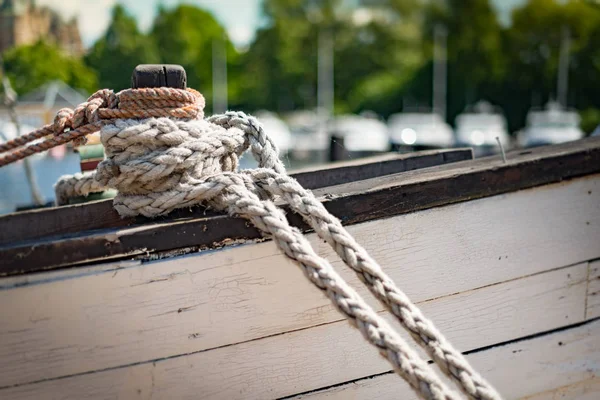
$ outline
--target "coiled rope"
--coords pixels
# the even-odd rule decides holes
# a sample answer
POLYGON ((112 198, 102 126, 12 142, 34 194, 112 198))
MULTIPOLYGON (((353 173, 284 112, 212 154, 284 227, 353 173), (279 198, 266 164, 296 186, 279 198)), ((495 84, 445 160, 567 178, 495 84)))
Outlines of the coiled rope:
POLYGON ((0 167, 7 165, 29 156, 72 141, 81 144, 85 136, 98 131, 105 124, 118 119, 133 118, 167 117, 178 118, 203 118, 204 99, 201 94, 191 89, 183 90, 168 88, 144 88, 142 89, 127 89, 116 94, 111 90, 106 89, 98 91, 73 110, 66 108, 61 109, 57 114, 53 123, 44 126, 30 133, 16 138, 0 145, 0 153, 9 153, 0 158, 0 167), (26 144, 50 135, 50 138, 25 146, 26 144))
POLYGON ((143 215, 149 217, 164 215, 177 208, 187 207, 201 203, 248 219, 262 232, 271 236, 283 252, 300 266, 310 281, 327 295, 335 306, 390 363, 395 371, 404 378, 422 399, 459 399, 411 348, 336 272, 328 261, 317 255, 301 232, 290 226, 281 209, 274 205, 273 199, 280 198, 287 202, 337 253, 377 298, 393 314, 419 345, 423 347, 443 372, 471 399, 494 400, 502 398, 469 364, 462 354, 454 348, 369 255, 311 193, 286 173, 275 146, 256 119, 241 112, 232 112, 203 119, 204 100, 197 91, 159 87, 159 89, 131 89, 115 94, 110 91, 100 91, 74 110, 60 110, 54 123, 0 146, 0 153, 13 150, 0 160, 0 166, 101 129, 101 138, 107 157, 94 172, 63 177, 55 186, 58 203, 64 203, 69 198, 113 188, 119 190, 113 204, 121 216, 143 215), (249 148, 258 162, 259 169, 238 171, 238 158, 249 148), (22 147, 49 134, 54 137, 22 147))

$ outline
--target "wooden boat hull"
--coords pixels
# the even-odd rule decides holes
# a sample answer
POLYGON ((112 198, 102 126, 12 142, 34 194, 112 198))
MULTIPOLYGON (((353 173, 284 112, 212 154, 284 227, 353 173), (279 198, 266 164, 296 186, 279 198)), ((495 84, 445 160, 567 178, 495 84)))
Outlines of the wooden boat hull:
MULTIPOLYGON (((46 232, 45 240, 26 236, 31 229, 23 229, 17 241, 4 240, 1 248, 0 319, 0 399, 71 399, 140 398, 263 399, 267 398, 358 399, 416 398, 405 383, 391 372, 388 364, 375 353, 271 241, 258 240, 244 222, 221 216, 197 217, 180 215, 171 220, 122 226, 107 222, 75 236, 66 225, 61 232, 46 232), (219 222, 228 224, 229 240, 188 248, 188 238, 217 230, 219 222), (59 259, 60 251, 78 249, 81 254, 59 259), (143 239, 148 248, 130 252, 143 239), (104 255, 94 249, 104 245, 104 255)), ((498 160, 470 161, 324 187, 329 209, 342 218, 357 239, 448 338, 506 398, 561 399, 598 399, 600 388, 600 140, 594 140, 512 156, 507 166, 498 160)), ((337 258, 332 250, 312 233, 307 233, 309 240, 377 310, 388 315, 337 258)), ((43 214, 32 213, 4 217, 0 224, 26 220, 43 214)))

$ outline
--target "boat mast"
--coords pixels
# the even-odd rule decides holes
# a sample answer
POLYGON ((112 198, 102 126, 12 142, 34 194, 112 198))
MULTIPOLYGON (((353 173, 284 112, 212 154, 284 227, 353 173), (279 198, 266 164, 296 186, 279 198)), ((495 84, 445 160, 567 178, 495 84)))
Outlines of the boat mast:
POLYGON ((226 112, 228 108, 228 99, 227 56, 226 42, 224 38, 214 38, 212 42, 212 81, 213 113, 218 114, 226 112))
POLYGON ((446 121, 446 106, 447 84, 447 30, 443 25, 437 24, 434 29, 433 80, 433 91, 432 95, 433 99, 433 112, 439 113, 443 120, 446 121))
POLYGON ((563 108, 567 108, 568 84, 569 60, 570 44, 571 40, 569 31, 567 27, 563 27, 562 32, 559 61, 559 66, 557 80, 557 101, 563 108))
POLYGON ((330 118, 333 114, 334 102, 334 68, 333 45, 333 40, 331 30, 325 27, 319 30, 318 39, 318 80, 317 97, 319 110, 325 115, 326 119, 330 118))

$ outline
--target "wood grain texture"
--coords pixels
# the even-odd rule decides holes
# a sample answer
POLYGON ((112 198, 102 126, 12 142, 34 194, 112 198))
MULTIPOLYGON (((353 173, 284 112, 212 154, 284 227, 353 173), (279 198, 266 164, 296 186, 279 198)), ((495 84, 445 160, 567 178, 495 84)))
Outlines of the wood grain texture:
MULTIPOLYGON (((592 138, 572 143, 511 154, 508 162, 504 163, 497 158, 481 159, 422 170, 392 175, 315 190, 315 194, 322 196, 325 207, 347 225, 390 217, 409 212, 506 193, 597 173, 600 171, 600 138, 592 138)), ((103 258, 130 258, 180 249, 197 249, 221 247, 225 238, 232 241, 255 240, 261 237, 258 231, 241 219, 208 213, 204 216, 204 210, 198 207, 190 211, 183 210, 174 213, 167 219, 159 219, 151 223, 139 220, 141 225, 125 229, 117 228, 98 233, 92 230, 59 240, 49 239, 21 242, 0 248, 0 275, 27 273, 77 264, 95 262, 103 258)), ((306 229, 299 216, 289 213, 290 224, 302 229, 306 229)), ((83 215, 80 222, 90 218, 83 215)))
POLYGON ((594 378, 572 384, 569 384, 555 389, 530 396, 526 396, 521 399, 526 400, 597 400, 600 396, 600 377, 597 371, 594 378))
MULTIPOLYGON (((105 200, 78 205, 40 209, 0 216, 0 245, 47 237, 63 237, 91 230, 125 227, 151 222, 146 218, 121 218, 112 207, 112 200, 105 200)), ((391 154, 352 161, 328 164, 317 169, 304 170, 291 173, 305 188, 314 189, 392 174, 472 159, 472 149, 452 149, 429 151, 406 154, 391 154)), ((160 222, 175 221, 184 218, 206 218, 203 207, 190 210, 177 210, 168 216, 159 218, 160 222)), ((208 213, 210 217, 218 214, 208 213)))
MULTIPOLYGON (((506 399, 553 400, 586 399, 591 400, 600 398, 600 340, 600 320, 582 326, 477 352, 466 356, 469 360, 500 392, 506 399)), ((399 398, 410 400, 418 400, 408 387, 395 376, 390 373, 383 375, 360 380, 329 389, 295 397, 295 399, 326 400, 361 399, 379 400, 399 398)))
MULTIPOLYGON (((345 320, 201 352, 203 344, 217 345, 222 337, 232 339, 232 332, 241 328, 253 334, 260 321, 248 326, 243 314, 252 310, 235 292, 245 289, 227 282, 220 290, 229 291, 231 302, 220 310, 208 310, 201 304, 202 299, 196 297, 196 306, 179 312, 171 307, 161 307, 167 298, 141 298, 135 289, 127 288, 129 295, 144 302, 143 309, 130 309, 127 305, 101 304, 105 294, 101 285, 89 296, 89 286, 73 285, 75 303, 64 295, 59 302, 43 291, 45 284, 23 295, 39 295, 47 301, 43 304, 36 303, 35 314, 19 312, 1 316, 3 321, 10 321, 10 331, 0 331, 3 345, 0 355, 0 377, 3 386, 127 365, 119 368, 15 387, 0 393, 12 398, 32 398, 43 393, 62 398, 129 398, 139 391, 143 398, 173 398, 221 398, 234 399, 282 397, 308 391, 387 371, 389 367, 345 320), (69 320, 79 310, 84 310, 86 318, 69 320), (96 298, 97 305, 90 306, 85 295, 96 298), (61 329, 49 327, 61 322, 61 329)), ((424 311, 460 350, 470 350, 583 320, 587 269, 586 263, 422 303, 424 311)), ((292 315, 294 322, 327 311, 327 307, 308 311, 306 316, 292 315)), ((189 299, 188 287, 181 281, 181 295, 189 299)), ((250 286, 267 283, 247 281, 250 286)), ((268 315, 261 321, 272 323, 268 315)), ((288 288, 291 299, 296 294, 288 288)), ((127 275, 125 270, 116 275, 127 275)))
MULTIPOLYGON (((0 359, 13 360, 15 343, 24 343, 20 330, 31 333, 30 344, 15 347, 40 349, 35 358, 29 357, 24 372, 6 364, 0 372, 1 385, 36 380, 48 372, 58 376, 202 350, 335 321, 341 318, 304 278, 299 269, 285 258, 272 242, 240 246, 126 268, 90 269, 85 274, 76 269, 62 272, 59 279, 46 283, 54 274, 29 275, 27 287, 19 277, 1 279, 0 303, 18 305, 0 310, 0 320, 7 321, 3 337, 0 359), (73 326, 68 336, 63 333, 66 326, 73 326), (94 321, 81 327, 81 321, 94 321), (35 284, 37 278, 44 284, 35 284)), ((414 301, 421 302, 537 273, 599 257, 600 204, 597 187, 600 183, 598 179, 584 178, 563 183, 351 226, 350 231, 384 267, 388 273, 414 301)), ((330 248, 311 234, 309 239, 320 253, 332 260, 337 260, 330 248)), ((355 287, 362 287, 354 276, 335 261, 335 265, 355 287)))
MULTIPOLYGON (((586 313, 587 318, 593 318, 600 317, 600 260, 596 260, 589 263, 588 282, 587 292, 586 313)), ((600 236, 598 238, 600 244, 600 236)))
POLYGON ((291 175, 304 187, 311 190, 363 180, 381 177, 407 171, 411 171, 473 159, 473 149, 467 149, 437 150, 432 150, 398 155, 394 153, 362 159, 332 163, 306 170, 292 171, 291 175))

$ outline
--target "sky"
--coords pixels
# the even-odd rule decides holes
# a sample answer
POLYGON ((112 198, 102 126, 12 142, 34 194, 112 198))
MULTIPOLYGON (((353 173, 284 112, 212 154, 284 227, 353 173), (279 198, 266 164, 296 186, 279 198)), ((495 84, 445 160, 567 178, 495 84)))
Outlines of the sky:
POLYGON ((76 17, 84 45, 88 47, 103 34, 110 20, 111 8, 118 2, 124 5, 130 13, 136 17, 139 27, 144 31, 149 30, 159 4, 163 4, 167 7, 182 3, 194 4, 212 12, 215 17, 225 26, 232 40, 236 45, 242 47, 250 43, 260 23, 261 9, 261 0, 190 0, 184 1, 174 0, 44 0, 37 0, 38 5, 46 5, 61 12, 67 18, 76 17))
MULTIPOLYGON (((101 36, 107 27, 110 19, 111 8, 117 1, 123 4, 137 19, 139 27, 144 31, 149 29, 159 4, 161 3, 168 7, 182 2, 197 5, 212 12, 215 17, 224 25, 235 45, 239 47, 246 47, 252 40, 256 30, 261 24, 261 0, 124 0, 37 0, 38 4, 45 5, 58 10, 67 18, 76 17, 85 47, 91 46, 97 38, 101 36)), ((524 3, 526 0, 492 0, 492 3, 499 9, 501 21, 508 24, 511 9, 524 3)))

